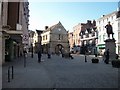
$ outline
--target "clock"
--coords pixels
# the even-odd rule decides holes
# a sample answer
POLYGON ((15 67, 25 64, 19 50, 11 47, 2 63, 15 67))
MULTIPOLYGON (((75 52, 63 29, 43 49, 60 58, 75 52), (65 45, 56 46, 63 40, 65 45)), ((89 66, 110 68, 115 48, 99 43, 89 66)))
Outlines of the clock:
POLYGON ((59 31, 61 31, 61 28, 58 28, 59 31))

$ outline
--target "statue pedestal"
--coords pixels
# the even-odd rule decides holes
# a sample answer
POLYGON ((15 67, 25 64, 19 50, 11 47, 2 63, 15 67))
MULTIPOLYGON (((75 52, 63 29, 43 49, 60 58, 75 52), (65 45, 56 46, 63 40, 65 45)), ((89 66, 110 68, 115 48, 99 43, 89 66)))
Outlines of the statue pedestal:
POLYGON ((115 41, 117 40, 112 39, 109 39, 105 40, 105 50, 109 49, 110 55, 109 53, 110 57, 109 60, 112 61, 110 60, 115 60, 116 56, 116 46, 115 41))

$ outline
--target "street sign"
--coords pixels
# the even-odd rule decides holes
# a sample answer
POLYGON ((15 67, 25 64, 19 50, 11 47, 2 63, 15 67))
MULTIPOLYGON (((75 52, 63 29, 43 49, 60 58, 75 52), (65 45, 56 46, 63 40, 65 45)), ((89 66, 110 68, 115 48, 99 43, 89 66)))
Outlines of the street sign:
POLYGON ((29 35, 27 34, 23 34, 22 42, 25 44, 27 44, 29 39, 29 35))

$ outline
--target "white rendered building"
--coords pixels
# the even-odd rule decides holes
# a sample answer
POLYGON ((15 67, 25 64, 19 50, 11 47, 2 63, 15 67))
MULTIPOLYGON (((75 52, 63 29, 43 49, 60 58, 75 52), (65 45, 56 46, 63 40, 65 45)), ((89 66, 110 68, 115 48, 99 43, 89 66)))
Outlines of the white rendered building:
MULTIPOLYGON (((97 48, 98 46, 98 51, 100 54, 104 54, 103 53, 105 49, 105 44, 104 39, 105 41, 108 37, 106 32, 106 28, 105 27, 110 20, 110 22, 113 28, 114 37, 116 41, 115 44, 116 42, 116 53, 119 54, 120 54, 120 17, 118 17, 118 11, 115 11, 109 14, 105 15, 104 15, 100 18, 97 20, 97 24, 98 34, 98 43, 97 48)), ((112 38, 112 35, 109 37, 112 38)))

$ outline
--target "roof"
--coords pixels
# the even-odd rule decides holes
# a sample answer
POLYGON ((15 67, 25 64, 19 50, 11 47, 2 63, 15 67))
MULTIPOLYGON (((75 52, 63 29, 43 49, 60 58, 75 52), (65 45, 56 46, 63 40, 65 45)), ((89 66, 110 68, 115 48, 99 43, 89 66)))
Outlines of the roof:
POLYGON ((62 25, 60 21, 58 23, 54 25, 43 31, 44 32, 51 31, 52 30, 59 25, 62 25))
POLYGON ((106 18, 114 14, 117 14, 118 11, 115 11, 106 15, 102 15, 104 16, 100 18, 96 21, 102 20, 100 19, 106 18))
POLYGON ((37 33, 40 34, 44 31, 42 30, 36 30, 37 33))

